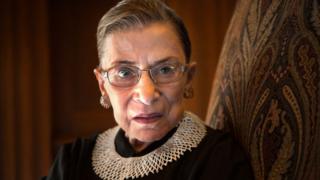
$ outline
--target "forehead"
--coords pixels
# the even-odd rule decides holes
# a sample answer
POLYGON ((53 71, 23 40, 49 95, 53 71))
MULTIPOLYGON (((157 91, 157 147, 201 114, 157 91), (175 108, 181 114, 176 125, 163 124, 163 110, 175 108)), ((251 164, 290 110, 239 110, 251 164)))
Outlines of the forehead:
POLYGON ((111 65, 120 61, 129 61, 136 64, 152 64, 156 61, 168 58, 172 58, 184 62, 185 60, 182 44, 181 43, 174 28, 168 23, 153 23, 146 26, 140 26, 132 28, 127 30, 114 32, 106 37, 105 41, 105 51, 104 56, 102 62, 102 66, 106 67, 111 65))

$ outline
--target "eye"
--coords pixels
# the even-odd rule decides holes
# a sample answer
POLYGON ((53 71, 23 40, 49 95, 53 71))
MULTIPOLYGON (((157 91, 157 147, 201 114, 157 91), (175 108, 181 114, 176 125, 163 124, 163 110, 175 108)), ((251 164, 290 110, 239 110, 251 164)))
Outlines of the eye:
POLYGON ((134 70, 129 67, 120 67, 117 71, 117 76, 123 79, 132 78, 134 76, 135 76, 134 70))
POLYGON ((164 75, 170 74, 174 73, 176 68, 174 67, 176 66, 170 65, 163 65, 158 68, 158 73, 164 75))

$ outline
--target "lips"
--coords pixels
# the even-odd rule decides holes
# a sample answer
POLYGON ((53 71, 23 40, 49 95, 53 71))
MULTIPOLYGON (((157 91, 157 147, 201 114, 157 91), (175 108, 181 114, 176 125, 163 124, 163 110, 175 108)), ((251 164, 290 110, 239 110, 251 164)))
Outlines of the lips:
POLYGON ((146 124, 151 123, 158 120, 159 119, 163 116, 161 113, 150 113, 146 114, 142 113, 143 114, 139 114, 133 117, 133 120, 140 123, 146 124))

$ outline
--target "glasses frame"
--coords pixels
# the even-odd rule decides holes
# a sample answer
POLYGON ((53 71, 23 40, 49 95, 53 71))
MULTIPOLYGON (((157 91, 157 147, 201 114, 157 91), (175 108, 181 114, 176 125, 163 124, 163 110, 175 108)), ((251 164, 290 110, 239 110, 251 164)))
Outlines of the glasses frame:
POLYGON ((160 82, 157 82, 155 78, 154 78, 152 74, 152 69, 157 66, 155 66, 143 69, 140 69, 139 67, 131 65, 127 65, 134 68, 137 70, 138 74, 136 81, 136 82, 131 85, 127 86, 120 86, 115 84, 110 81, 109 75, 109 71, 115 67, 120 65, 116 65, 112 66, 105 70, 100 66, 98 66, 98 69, 102 75, 105 79, 108 79, 109 84, 116 87, 131 87, 137 84, 141 78, 142 74, 142 71, 148 71, 149 76, 155 85, 156 84, 167 84, 175 82, 181 79, 185 73, 189 70, 189 64, 184 64, 176 63, 174 64, 178 65, 177 69, 182 72, 182 75, 178 78, 172 81, 159 83, 160 82))

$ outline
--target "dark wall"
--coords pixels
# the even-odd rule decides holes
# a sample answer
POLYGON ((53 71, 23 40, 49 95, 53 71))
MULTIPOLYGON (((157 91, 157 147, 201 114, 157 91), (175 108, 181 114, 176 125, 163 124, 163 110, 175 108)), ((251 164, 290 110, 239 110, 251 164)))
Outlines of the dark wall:
POLYGON ((52 94, 52 109, 54 122, 53 123, 53 141, 56 146, 72 139, 76 136, 84 136, 96 132, 101 131, 115 124, 113 120, 112 111, 103 109, 99 104, 100 93, 92 70, 98 65, 98 60, 96 46, 96 40, 95 36, 97 24, 102 15, 111 7, 115 5, 116 1, 107 1, 99 0, 87 2, 83 0, 79 1, 75 4, 73 1, 51 0, 49 4, 49 12, 50 46, 51 54, 50 58, 52 94))

